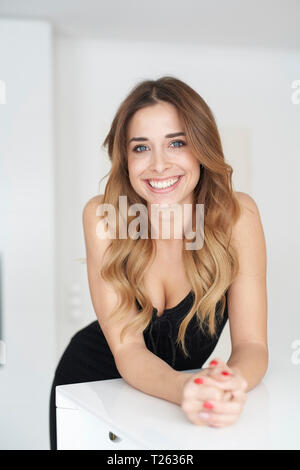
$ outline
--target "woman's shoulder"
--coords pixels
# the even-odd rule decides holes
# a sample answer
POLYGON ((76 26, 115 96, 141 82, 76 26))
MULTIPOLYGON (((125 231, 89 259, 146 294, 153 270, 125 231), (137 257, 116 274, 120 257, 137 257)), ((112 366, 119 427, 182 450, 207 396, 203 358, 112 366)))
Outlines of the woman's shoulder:
POLYGON ((238 201, 240 205, 242 210, 248 209, 253 212, 258 210, 257 205, 254 199, 248 194, 244 192, 234 191, 234 194, 238 201))
POLYGON ((251 234, 256 237, 261 235, 262 229, 262 224, 259 210, 257 205, 254 199, 248 194, 244 192, 234 192, 240 206, 241 211, 239 219, 236 222, 233 227, 233 239, 239 240, 241 243, 246 242, 251 234))
POLYGON ((86 203, 83 209, 82 214, 84 229, 92 229, 93 231, 101 229, 100 225, 103 225, 104 223, 99 210, 98 209, 99 205, 103 202, 104 195, 102 194, 91 197, 86 203))
POLYGON ((87 250, 90 253, 94 253, 94 255, 98 260, 103 255, 106 249, 110 244, 110 239, 109 235, 106 230, 106 224, 105 219, 102 215, 98 209, 104 197, 105 196, 101 194, 93 197, 87 201, 83 209, 82 218, 84 234, 87 250))
POLYGON ((94 196, 87 201, 83 209, 83 212, 87 212, 92 209, 98 206, 103 201, 104 195, 105 194, 100 194, 95 196, 94 196))

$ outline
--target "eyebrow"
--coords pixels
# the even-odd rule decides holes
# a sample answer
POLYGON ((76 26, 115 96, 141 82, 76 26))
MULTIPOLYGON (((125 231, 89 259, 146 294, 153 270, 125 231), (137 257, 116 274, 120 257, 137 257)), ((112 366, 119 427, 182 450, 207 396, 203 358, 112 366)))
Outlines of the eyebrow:
MULTIPOLYGON (((171 138, 179 136, 183 136, 187 135, 183 132, 177 132, 173 133, 170 133, 166 135, 165 134, 165 138, 171 138)), ((139 142, 143 141, 147 141, 150 140, 146 137, 134 137, 129 140, 128 144, 133 141, 139 142)))

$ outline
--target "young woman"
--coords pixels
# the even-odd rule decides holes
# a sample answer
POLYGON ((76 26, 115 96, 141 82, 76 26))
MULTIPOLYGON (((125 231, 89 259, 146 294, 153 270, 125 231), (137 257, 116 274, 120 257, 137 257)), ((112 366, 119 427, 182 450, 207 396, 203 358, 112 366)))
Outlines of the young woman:
POLYGON ((104 195, 95 196, 84 206, 83 219, 90 293, 97 319, 73 336, 57 367, 51 391, 50 406, 50 431, 51 449, 56 449, 55 389, 56 385, 120 378, 143 392, 179 404, 191 423, 219 427, 232 425, 242 412, 247 392, 258 384, 266 373, 268 362, 267 327, 266 256, 264 234, 257 205, 250 195, 232 190, 232 168, 225 160, 217 127, 211 110, 199 94, 182 81, 169 75, 156 80, 147 80, 136 85, 119 107, 104 143, 112 164, 104 195), (232 351, 228 362, 216 357, 207 368, 200 369, 213 351, 229 318, 232 351), (146 209, 144 218, 139 219, 137 238, 129 236, 134 204, 146 209), (104 203, 115 210, 114 228, 100 209, 104 203), (161 231, 169 207, 178 209, 169 216, 170 230, 168 238, 161 231), (203 232, 202 244, 188 245, 187 227, 196 239, 203 232), (203 207, 202 227, 198 227, 197 207, 203 207), (121 210, 119 196, 126 196, 126 210, 121 210), (158 219, 153 218, 155 206, 161 208, 158 219), (198 373, 184 373, 189 369, 199 369, 198 373), (180 237, 175 236, 179 221, 180 237), (121 224, 126 233, 120 236, 121 224), (192 209, 190 213, 185 212, 185 206, 192 209), (98 236, 105 232, 109 237, 98 236))

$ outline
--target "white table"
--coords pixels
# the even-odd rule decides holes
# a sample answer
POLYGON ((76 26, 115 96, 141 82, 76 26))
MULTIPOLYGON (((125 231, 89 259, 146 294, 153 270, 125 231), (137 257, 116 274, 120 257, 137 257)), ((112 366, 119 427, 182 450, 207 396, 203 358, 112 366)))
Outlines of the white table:
POLYGON ((269 369, 263 380, 257 387, 250 391, 243 412, 235 424, 224 428, 217 428, 197 426, 190 422, 181 408, 175 404, 146 394, 130 386, 122 379, 117 379, 60 386, 56 387, 57 427, 58 450, 71 449, 120 450, 131 449, 184 450, 209 449, 300 449, 300 366, 294 366, 287 371, 269 369))

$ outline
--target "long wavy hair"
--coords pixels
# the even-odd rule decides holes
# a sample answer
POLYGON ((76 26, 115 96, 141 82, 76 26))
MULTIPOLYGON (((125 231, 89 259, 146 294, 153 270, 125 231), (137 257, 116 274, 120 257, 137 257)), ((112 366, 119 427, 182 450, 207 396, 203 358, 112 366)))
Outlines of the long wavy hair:
MULTIPOLYGON (((201 165, 200 178, 194 190, 193 214, 195 214, 195 204, 204 204, 204 239, 201 249, 183 250, 182 257, 186 274, 194 294, 194 300, 191 309, 181 322, 176 343, 180 343, 185 356, 189 355, 185 345, 185 335, 188 324, 195 314, 202 331, 204 323, 208 326, 207 330, 212 337, 216 334, 216 315, 223 317, 226 304, 226 291, 237 275, 239 267, 237 253, 231 245, 232 228, 240 215, 241 209, 232 187, 232 167, 225 161, 218 129, 212 112, 202 97, 183 81, 171 76, 164 76, 156 80, 145 80, 134 86, 128 95, 120 105, 116 113, 102 147, 107 150, 111 163, 111 169, 102 179, 109 175, 102 202, 114 205, 116 215, 116 233, 119 234, 119 195, 126 195, 128 206, 139 203, 147 207, 147 202, 136 193, 131 185, 129 178, 127 158, 127 135, 128 123, 136 111, 163 101, 170 103, 176 107, 185 131, 188 144, 201 165), (217 303, 221 308, 216 309, 217 303)), ((130 328, 142 333, 152 320, 153 307, 144 287, 144 274, 152 258, 155 245, 151 237, 134 239, 130 237, 121 240, 118 236, 109 244, 106 252, 108 256, 101 269, 101 274, 104 280, 109 282, 118 290, 120 302, 118 306, 110 315, 117 321, 125 317, 129 310, 136 306, 135 299, 140 304, 141 310, 134 320, 121 329, 121 342, 130 328)), ((127 214, 128 227, 133 217, 127 214)))

